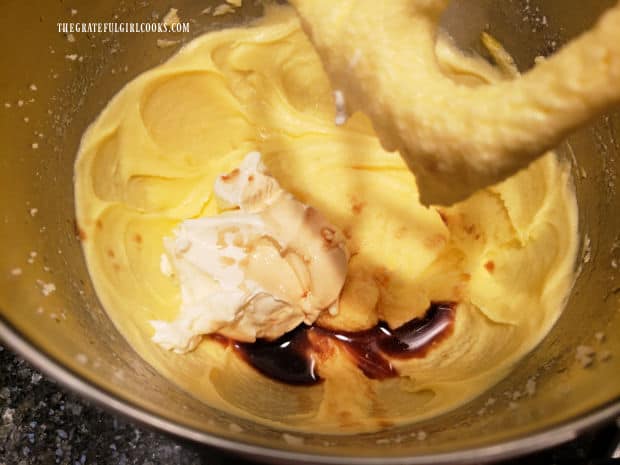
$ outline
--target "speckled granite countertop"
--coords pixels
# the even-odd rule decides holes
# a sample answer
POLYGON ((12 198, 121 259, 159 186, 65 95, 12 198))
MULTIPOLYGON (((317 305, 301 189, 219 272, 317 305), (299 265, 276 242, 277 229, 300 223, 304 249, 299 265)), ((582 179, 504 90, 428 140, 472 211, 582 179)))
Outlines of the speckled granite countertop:
POLYGON ((136 426, 125 420, 106 412, 73 394, 33 369, 29 364, 0 345, 0 465, 100 465, 104 464, 117 465, 191 465, 250 464, 237 458, 233 459, 215 450, 197 447, 136 426))
MULTIPOLYGON (((100 409, 66 390, 53 381, 46 378, 9 350, 0 345, 0 465, 46 465, 50 464, 73 465, 218 465, 222 464, 251 465, 251 462, 239 460, 215 450, 181 442, 158 433, 143 429, 100 409)), ((592 464, 597 463, 593 458, 602 455, 618 431, 612 426, 568 445, 540 454, 501 464, 510 465, 592 464)))

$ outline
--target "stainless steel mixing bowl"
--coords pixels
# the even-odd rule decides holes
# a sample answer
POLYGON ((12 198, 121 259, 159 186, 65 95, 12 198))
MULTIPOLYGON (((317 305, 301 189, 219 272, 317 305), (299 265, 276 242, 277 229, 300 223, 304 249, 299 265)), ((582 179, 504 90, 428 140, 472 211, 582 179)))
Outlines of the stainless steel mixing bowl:
MULTIPOLYGON (((564 315, 542 344, 516 367, 511 375, 484 396, 455 411, 424 423, 368 435, 329 437, 318 433, 292 439, 281 432, 235 418, 202 404, 162 378, 133 352, 101 309, 88 276, 74 224, 73 163, 81 134, 113 95, 130 79, 174 54, 176 47, 157 48, 157 38, 178 39, 185 43, 203 32, 241 23, 260 14, 260 5, 248 0, 238 14, 215 17, 199 14, 207 5, 221 3, 202 0, 129 0, 92 2, 87 0, 4 0, 0 22, 0 134, 4 153, 0 159, 0 245, 0 337, 37 367, 79 393, 137 421, 192 440, 272 461, 326 463, 426 463, 477 462, 519 454, 569 440, 581 431, 620 415, 620 227, 618 179, 620 164, 620 113, 608 114, 574 136, 559 151, 573 162, 580 213, 580 233, 584 243, 580 274, 564 315), (178 8, 182 18, 192 18, 189 34, 76 34, 73 43, 57 30, 58 21, 150 21, 165 14, 171 6, 178 8), (597 351, 592 365, 586 369, 576 359, 576 348, 582 344, 597 351), (53 283, 57 289, 47 297, 42 294, 43 285, 53 283), (527 394, 527 380, 535 376, 535 392, 527 394), (496 404, 485 405, 492 396, 496 404)), ((463 49, 480 50, 479 33, 487 29, 504 43, 523 70, 531 66, 536 56, 549 54, 591 24, 612 1, 546 0, 463 0, 454 2, 443 22, 463 49)))

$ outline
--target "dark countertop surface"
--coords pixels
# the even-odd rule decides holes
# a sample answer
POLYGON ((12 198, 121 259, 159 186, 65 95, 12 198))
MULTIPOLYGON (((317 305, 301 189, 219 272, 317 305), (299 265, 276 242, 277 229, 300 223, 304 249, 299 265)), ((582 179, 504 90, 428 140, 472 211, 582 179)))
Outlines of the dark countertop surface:
MULTIPOLYGON (((115 465, 216 465, 232 463, 240 465, 251 465, 251 463, 221 453, 216 450, 182 442, 162 434, 144 429, 99 408, 69 392, 52 380, 46 378, 9 350, 0 345, 0 465, 32 465, 37 464, 85 465, 106 464, 115 465)), ((599 464, 594 458, 603 456, 619 432, 613 425, 595 433, 591 433, 568 445, 520 459, 502 463, 506 465, 599 464)))
POLYGON ((42 375, 8 349, 0 345, 0 465, 108 465, 216 465, 232 463, 241 465, 250 463, 223 454, 215 450, 184 443, 180 441, 135 425, 95 406, 42 375))

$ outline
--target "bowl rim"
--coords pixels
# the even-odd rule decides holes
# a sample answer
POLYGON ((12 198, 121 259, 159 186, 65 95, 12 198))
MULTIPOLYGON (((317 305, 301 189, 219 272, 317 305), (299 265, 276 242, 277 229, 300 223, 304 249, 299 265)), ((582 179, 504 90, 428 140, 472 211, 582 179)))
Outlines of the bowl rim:
POLYGON ((203 445, 215 447, 224 451, 260 460, 290 463, 301 463, 351 465, 447 465, 455 463, 467 464, 488 462, 521 456, 573 440, 585 431, 620 416, 620 398, 614 400, 578 417, 524 436, 496 444, 443 453, 396 457, 365 457, 346 455, 317 454, 272 448, 222 437, 179 424, 163 418, 112 394, 94 384, 39 350, 0 314, 0 341, 39 370, 66 388, 109 412, 119 415, 146 427, 203 445))

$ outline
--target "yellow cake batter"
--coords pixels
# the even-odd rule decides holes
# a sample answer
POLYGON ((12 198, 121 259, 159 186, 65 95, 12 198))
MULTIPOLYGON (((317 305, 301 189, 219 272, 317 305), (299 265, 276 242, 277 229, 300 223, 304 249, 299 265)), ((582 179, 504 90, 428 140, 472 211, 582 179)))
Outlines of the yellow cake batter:
MULTIPOLYGON (((84 136, 76 165, 77 216, 88 266, 99 296, 111 318, 136 351, 166 377, 203 401, 252 420, 294 430, 346 433, 373 430, 432 417, 461 405, 489 388, 542 339, 559 316, 571 287, 577 242, 576 204, 568 170, 551 153, 510 179, 450 208, 428 208, 421 206, 414 176, 398 154, 385 152, 365 115, 355 114, 342 126, 336 126, 332 91, 320 61, 291 8, 274 8, 256 26, 210 33, 193 41, 167 62, 131 81, 109 104, 84 136), (289 387, 259 375, 229 348, 206 339, 193 351, 180 356, 153 344, 150 320, 174 320, 180 306, 179 283, 159 270, 164 240, 183 219, 219 214, 212 190, 216 176, 234 169, 251 151, 260 151, 271 174, 300 201, 314 207, 345 234, 351 258, 337 316, 322 314, 319 325, 346 330, 368 329, 381 319, 395 327, 424 313, 431 301, 458 301, 453 333, 422 358, 393 361, 402 377, 380 381, 368 379, 337 347, 318 367, 324 382, 312 387, 289 387)), ((442 68, 458 81, 471 87, 499 79, 501 74, 482 61, 461 56, 448 46, 437 46, 442 68)))
POLYGON ((417 177, 420 199, 423 204, 450 205, 515 173, 561 142, 568 134, 594 117, 620 103, 620 1, 606 12, 595 26, 519 78, 474 88, 461 86, 445 73, 434 53, 439 20, 450 0, 391 0, 387 2, 372 0, 291 0, 302 18, 304 27, 316 47, 333 85, 340 92, 350 110, 363 110, 371 119, 385 148, 399 151, 417 177))

